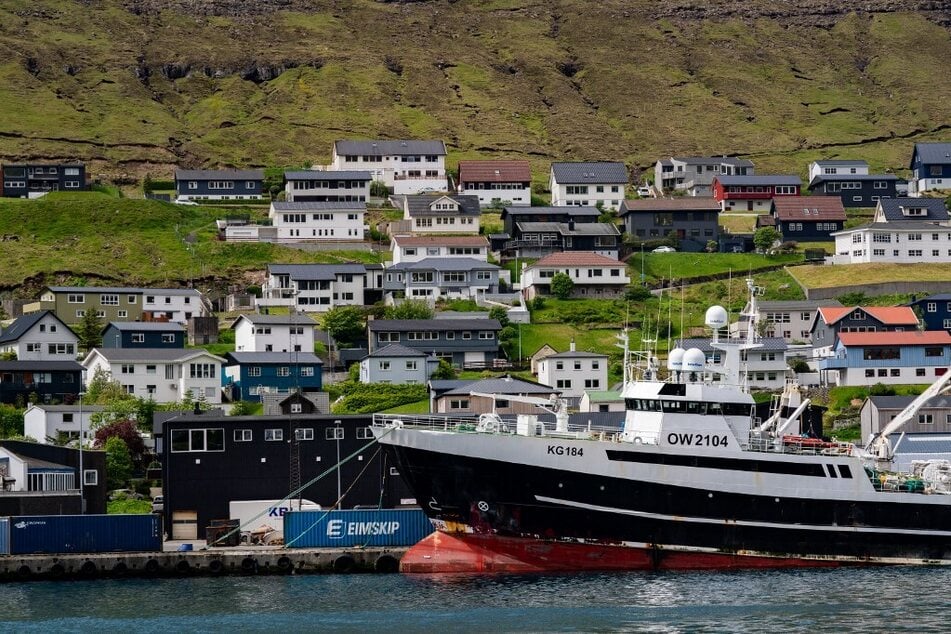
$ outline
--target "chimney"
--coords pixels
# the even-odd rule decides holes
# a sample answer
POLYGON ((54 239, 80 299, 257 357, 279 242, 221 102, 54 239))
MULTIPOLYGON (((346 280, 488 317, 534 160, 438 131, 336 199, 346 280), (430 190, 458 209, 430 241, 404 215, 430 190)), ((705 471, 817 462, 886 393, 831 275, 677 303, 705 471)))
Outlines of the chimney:
POLYGON ((575 352, 576 350, 576 346, 574 338, 573 337, 570 341, 570 350, 571 352, 575 352))

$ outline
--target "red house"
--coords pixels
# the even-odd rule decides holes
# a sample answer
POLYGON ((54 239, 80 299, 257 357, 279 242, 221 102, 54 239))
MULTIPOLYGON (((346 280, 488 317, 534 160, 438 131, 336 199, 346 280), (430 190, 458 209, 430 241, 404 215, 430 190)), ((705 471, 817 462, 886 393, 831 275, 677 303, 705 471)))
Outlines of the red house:
POLYGON ((752 175, 748 176, 734 175, 720 175, 715 177, 712 184, 713 196, 720 205, 722 211, 738 210, 770 212, 772 205, 773 197, 790 196, 800 196, 802 181, 797 175, 752 175))

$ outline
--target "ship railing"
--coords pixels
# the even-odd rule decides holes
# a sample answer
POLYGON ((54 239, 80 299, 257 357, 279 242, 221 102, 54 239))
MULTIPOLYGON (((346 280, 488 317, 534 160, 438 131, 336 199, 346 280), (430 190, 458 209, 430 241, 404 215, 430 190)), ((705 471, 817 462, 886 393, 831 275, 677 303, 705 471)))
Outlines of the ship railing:
POLYGON ((783 453, 803 455, 851 456, 855 448, 854 444, 848 442, 828 441, 816 438, 793 435, 787 435, 777 438, 767 434, 751 433, 747 450, 771 453, 783 453))
MULTIPOLYGON (((373 426, 382 427, 396 426, 417 429, 461 433, 518 434, 518 422, 512 418, 505 418, 498 422, 494 420, 476 415, 439 415, 381 414, 373 414, 373 426)), ((538 421, 534 423, 544 432, 529 435, 551 438, 608 440, 616 441, 622 431, 618 427, 581 424, 569 424, 567 431, 557 431, 553 421, 538 421)))
POLYGON ((397 426, 413 428, 420 428, 435 431, 475 432, 480 418, 476 415, 461 415, 455 416, 393 414, 373 414, 373 425, 385 427, 397 426))

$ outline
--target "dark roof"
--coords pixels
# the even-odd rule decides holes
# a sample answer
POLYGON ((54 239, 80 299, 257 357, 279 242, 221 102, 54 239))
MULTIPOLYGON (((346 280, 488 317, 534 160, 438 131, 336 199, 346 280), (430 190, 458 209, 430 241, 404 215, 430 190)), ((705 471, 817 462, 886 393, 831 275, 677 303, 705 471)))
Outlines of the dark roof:
POLYGON ((366 210, 366 202, 348 201, 298 201, 294 202, 280 201, 271 202, 271 207, 276 211, 291 211, 346 210, 366 210))
POLYGON ((902 181, 898 176, 891 174, 824 174, 815 176, 810 182, 809 187, 811 188, 824 182, 872 181, 902 181))
POLYGON ((120 331, 146 331, 157 332, 176 331, 181 332, 185 330, 182 324, 175 322, 120 322, 115 321, 107 323, 106 328, 112 327, 120 331))
POLYGON ((548 232, 556 232, 562 235, 581 236, 586 236, 590 235, 599 236, 607 235, 618 236, 620 232, 617 226, 612 223, 589 222, 577 223, 571 228, 568 223, 562 222, 518 222, 517 225, 521 233, 548 232))
POLYGON ((807 300, 767 300, 757 302, 760 312, 784 310, 795 311, 815 310, 819 307, 824 306, 839 306, 843 305, 836 299, 823 299, 807 300))
POLYGON ((628 184, 628 174, 625 165, 619 162, 556 162, 551 164, 551 170, 557 182, 561 184, 572 183, 609 183, 628 184))
POLYGON ((834 220, 845 221, 847 216, 840 196, 803 196, 801 197, 786 197, 774 198, 772 202, 774 214, 778 220, 785 220, 814 222, 834 220))
POLYGON ((497 270, 501 267, 474 258, 460 257, 435 257, 431 258, 427 258, 414 262, 401 262, 395 265, 388 267, 387 270, 425 270, 448 271, 469 271, 478 269, 481 270, 497 270))
POLYGON ((214 180, 219 179, 242 180, 264 180, 264 170, 175 170, 175 180, 214 180))
POLYGON ((719 203, 712 197, 694 197, 686 196, 671 198, 648 198, 632 200, 624 200, 621 205, 619 214, 623 216, 629 213, 665 211, 720 211, 719 203))
POLYGON ((459 204, 459 213, 464 215, 479 216, 481 212, 477 195, 436 194, 432 195, 420 194, 422 195, 414 195, 392 196, 393 200, 398 202, 398 207, 408 211, 410 216, 446 215, 447 211, 440 211, 429 209, 432 203, 443 198, 449 198, 459 204))
POLYGON ((725 186, 742 185, 765 186, 780 185, 802 185, 801 179, 795 175, 718 175, 714 178, 725 186))
POLYGON ((285 274, 295 280, 334 280, 338 274, 365 274, 367 269, 363 264, 355 263, 344 263, 340 264, 268 264, 268 274, 285 274))
POLYGON ((661 164, 672 164, 672 160, 692 165, 718 165, 725 164, 740 167, 751 167, 754 165, 752 161, 746 159, 742 159, 734 157, 722 156, 718 157, 671 157, 671 160, 661 164))
POLYGON ((510 377, 491 378, 474 381, 447 391, 443 395, 467 395, 473 392, 478 392, 503 395, 508 394, 561 394, 560 390, 531 381, 510 377))
POLYGON ((426 246, 433 246, 454 247, 461 246, 484 247, 488 245, 486 237, 479 235, 466 235, 462 236, 392 236, 391 241, 401 247, 426 246))
POLYGON ((233 362, 240 365, 253 364, 282 364, 286 365, 307 364, 311 364, 322 365, 323 361, 312 352, 229 352, 224 356, 228 362, 233 362))
POLYGON ((415 331, 422 330, 445 331, 476 330, 501 330, 501 326, 498 320, 494 319, 436 319, 402 320, 376 319, 369 321, 368 328, 371 332, 376 331, 415 331))
POLYGON ((176 289, 160 288, 126 287, 83 287, 61 286, 48 286, 48 290, 55 293, 96 293, 119 294, 145 294, 168 295, 182 295, 197 296, 201 294, 195 289, 180 288, 176 289))
POLYGON ((81 371, 84 369, 82 365, 75 361, 59 361, 37 360, 15 360, 13 361, 0 361, 0 371, 81 371))
POLYGON ((364 356, 363 358, 377 358, 381 357, 385 358, 392 357, 427 357, 428 355, 420 350, 407 347, 397 343, 393 343, 364 356))
POLYGON ((520 206, 512 206, 502 208, 500 216, 503 220, 506 216, 532 215, 549 213, 552 214, 576 216, 600 216, 602 212, 595 207, 587 206, 534 206, 530 207, 520 206))
POLYGON ((459 183, 472 182, 531 182, 530 163, 525 160, 461 160, 458 165, 459 169, 459 183))
POLYGON ((52 311, 46 310, 25 314, 18 318, 0 334, 0 343, 10 343, 18 340, 32 329, 42 318, 48 314, 58 321, 66 331, 72 332, 67 325, 60 320, 52 311))
POLYGON ((288 314, 275 315, 250 313, 241 315, 236 319, 235 323, 242 318, 243 318, 254 324, 296 325, 308 325, 315 326, 316 322, 310 317, 300 313, 292 315, 288 314))
POLYGON ((368 181, 372 179, 370 171, 352 170, 293 170, 291 171, 285 171, 284 176, 285 180, 335 180, 364 180, 368 181))
POLYGON ((918 304, 930 301, 951 301, 951 293, 940 293, 938 294, 934 294, 924 297, 919 298, 914 301, 909 303, 908 305, 918 304))
POLYGON ((906 231, 911 232, 934 231, 939 231, 946 230, 948 227, 935 220, 928 221, 926 217, 924 221, 916 221, 909 218, 901 220, 896 220, 885 222, 871 223, 857 226, 850 229, 846 229, 836 232, 831 232, 830 235, 843 235, 867 230, 884 231, 906 231))
MULTIPOLYGON (((686 349, 697 348, 705 352, 713 352, 720 350, 713 347, 709 339, 701 338, 675 339, 675 345, 686 349)), ((784 351, 789 347, 782 337, 765 337, 760 339, 757 343, 763 344, 760 348, 752 349, 753 353, 757 350, 766 351, 784 351)), ((724 340, 725 343, 730 340, 724 340)))
POLYGON ((951 143, 947 142, 940 142, 936 143, 915 143, 915 151, 924 164, 944 164, 951 163, 951 143))
POLYGON ((949 214, 943 199, 933 198, 907 198, 889 198, 880 200, 879 204, 886 221, 913 221, 917 222, 930 220, 935 221, 944 221, 949 219, 949 214), (905 208, 922 208, 926 210, 925 215, 905 216, 901 210, 905 208))
POLYGON ((376 156, 413 155, 447 155, 445 144, 442 140, 336 140, 334 146, 337 155, 371 155, 376 156))
POLYGON ((951 453, 951 433, 903 433, 895 443, 893 451, 896 455, 909 454, 923 454, 930 458, 943 457, 943 454, 951 453))

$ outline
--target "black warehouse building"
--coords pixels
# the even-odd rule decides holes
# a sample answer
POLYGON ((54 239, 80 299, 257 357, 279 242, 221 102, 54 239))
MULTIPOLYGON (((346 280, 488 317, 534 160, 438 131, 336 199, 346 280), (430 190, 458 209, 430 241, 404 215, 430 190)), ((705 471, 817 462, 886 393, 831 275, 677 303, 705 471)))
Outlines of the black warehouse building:
POLYGON ((231 416, 189 413, 166 421, 163 426, 162 459, 165 534, 172 539, 203 539, 211 520, 229 518, 229 502, 240 500, 277 500, 326 471, 326 475, 303 490, 298 496, 330 509, 342 494, 340 508, 373 507, 393 508, 417 503, 395 465, 378 443, 372 443, 371 415, 345 416, 295 414, 276 416, 231 416), (355 451, 359 453, 337 472, 330 469, 355 451))

